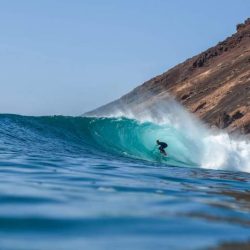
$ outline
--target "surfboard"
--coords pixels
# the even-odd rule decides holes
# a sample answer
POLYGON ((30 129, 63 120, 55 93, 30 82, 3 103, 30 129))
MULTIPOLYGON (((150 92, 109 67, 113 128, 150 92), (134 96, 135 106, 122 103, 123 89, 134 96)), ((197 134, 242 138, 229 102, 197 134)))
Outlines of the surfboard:
POLYGON ((161 152, 159 153, 163 155, 163 156, 167 156, 167 155, 166 151, 165 153, 161 152))

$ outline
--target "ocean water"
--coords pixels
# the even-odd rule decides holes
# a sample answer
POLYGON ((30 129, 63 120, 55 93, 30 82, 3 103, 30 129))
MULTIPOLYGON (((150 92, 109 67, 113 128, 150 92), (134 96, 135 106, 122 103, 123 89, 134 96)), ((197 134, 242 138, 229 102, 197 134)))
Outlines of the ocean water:
POLYGON ((225 242, 245 242, 250 240, 250 150, 248 141, 230 139, 228 135, 208 132, 204 128, 194 129, 189 123, 157 122, 151 119, 138 120, 122 117, 99 118, 54 116, 48 117, 30 117, 14 115, 0 115, 0 250, 60 250, 103 249, 107 250, 196 249, 213 249, 225 242), (161 156, 155 145, 156 138, 168 142, 168 157, 161 156))

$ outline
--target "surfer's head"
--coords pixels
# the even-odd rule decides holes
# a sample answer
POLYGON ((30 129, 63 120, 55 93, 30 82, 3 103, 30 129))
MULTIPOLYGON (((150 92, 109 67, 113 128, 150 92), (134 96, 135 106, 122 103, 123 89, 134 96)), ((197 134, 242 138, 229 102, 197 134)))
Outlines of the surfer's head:
POLYGON ((156 140, 156 143, 159 144, 161 142, 158 140, 156 140))

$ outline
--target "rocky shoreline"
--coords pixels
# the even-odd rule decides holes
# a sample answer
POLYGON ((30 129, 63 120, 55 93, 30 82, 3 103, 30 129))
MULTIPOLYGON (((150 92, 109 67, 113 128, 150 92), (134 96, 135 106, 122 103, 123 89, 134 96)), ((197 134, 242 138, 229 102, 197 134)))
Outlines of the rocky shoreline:
POLYGON ((225 129, 230 133, 250 134, 250 18, 243 23, 236 26, 237 32, 215 46, 191 58, 160 75, 153 78, 119 99, 86 114, 93 115, 104 114, 112 111, 112 108, 118 106, 122 107, 127 106, 131 108, 136 112, 146 108, 150 109, 154 104, 160 100, 168 100, 169 94, 174 97, 180 103, 210 126, 215 126, 221 129, 225 129))

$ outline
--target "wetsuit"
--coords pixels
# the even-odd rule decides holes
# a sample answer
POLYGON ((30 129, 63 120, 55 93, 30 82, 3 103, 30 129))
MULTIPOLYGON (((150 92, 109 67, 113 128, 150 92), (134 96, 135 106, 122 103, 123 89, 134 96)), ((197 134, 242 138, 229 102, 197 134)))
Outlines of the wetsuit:
POLYGON ((164 153, 162 154, 166 155, 166 153, 164 149, 169 146, 168 145, 168 144, 164 142, 157 142, 158 145, 160 145, 159 149, 161 153, 164 153))

